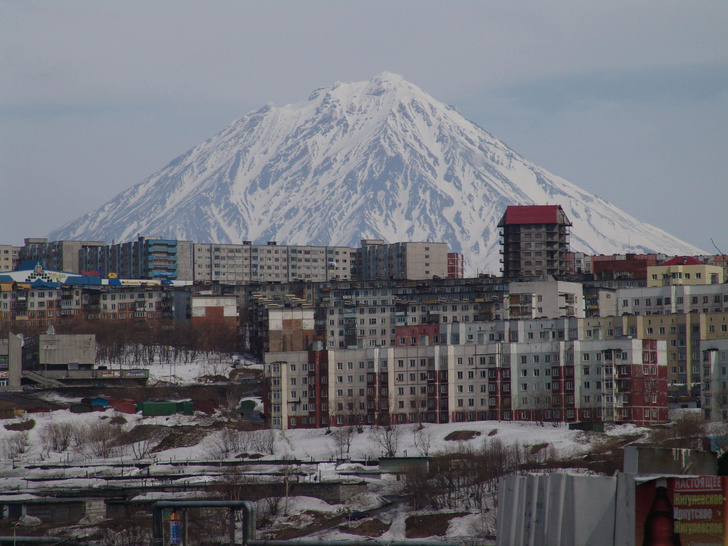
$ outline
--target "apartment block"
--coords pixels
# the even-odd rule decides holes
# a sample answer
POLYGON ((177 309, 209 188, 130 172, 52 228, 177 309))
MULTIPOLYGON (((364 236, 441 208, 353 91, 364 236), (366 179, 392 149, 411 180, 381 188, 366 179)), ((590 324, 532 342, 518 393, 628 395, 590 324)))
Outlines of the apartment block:
POLYGON ((701 369, 701 345, 704 341, 728 338, 728 312, 723 311, 708 313, 696 312, 686 313, 643 315, 625 315, 614 317, 589 317, 583 321, 583 338, 608 340, 624 337, 665 341, 667 354, 667 378, 670 397, 675 400, 696 401, 700 395, 701 369))
POLYGON ((85 268, 82 262, 82 254, 88 250, 103 248, 106 244, 102 241, 53 241, 49 242, 47 238, 25 238, 24 245, 20 250, 18 258, 20 263, 28 261, 41 261, 45 269, 80 274, 85 268))
POLYGON ((374 240, 370 239, 361 241, 361 270, 360 279, 402 279, 417 280, 448 277, 449 267, 447 243, 419 242, 404 242, 388 244, 381 240, 374 240))
POLYGON ((724 280, 724 271, 722 266, 706 264, 693 257, 676 257, 658 265, 654 265, 647 268, 647 287, 654 287, 676 285, 707 285, 722 284, 724 280))
POLYGON ((657 341, 623 338, 606 341, 577 339, 580 319, 561 319, 439 324, 439 337, 424 329, 415 337, 409 327, 397 328, 397 337, 405 341, 394 346, 318 351, 269 352, 265 357, 265 412, 272 426, 279 428, 308 428, 325 426, 463 422, 483 420, 592 421, 611 420, 645 425, 667 422, 667 396, 666 343, 657 341))
POLYGON ((3 330, 11 330, 16 326, 34 326, 43 327, 68 321, 95 320, 126 321, 142 322, 151 325, 165 322, 171 324, 173 320, 173 289, 167 286, 119 285, 99 285, 63 284, 42 286, 25 283, 1 282, 0 287, 0 324, 3 330))
MULTIPOLYGON (((314 308, 315 328, 313 341, 322 342, 322 348, 358 348, 394 346, 398 343, 397 327, 411 327, 452 322, 465 322, 500 319, 504 311, 504 296, 508 287, 500 278, 482 278, 473 279, 440 279, 428 281, 377 281, 316 283, 305 285, 256 286, 257 291, 243 297, 249 306, 243 311, 252 326, 251 339, 268 339, 267 326, 267 309, 277 307, 289 307, 310 306, 314 308)), ((257 349, 265 351, 265 344, 257 349)))
POLYGON ((503 274, 508 279, 561 275, 565 275, 569 270, 569 228, 572 224, 560 206, 556 205, 536 205, 534 206, 509 206, 498 224, 501 231, 503 274))
POLYGON ((85 248, 80 251, 80 258, 84 271, 98 271, 101 277, 131 279, 168 280, 193 280, 192 257, 192 243, 188 241, 180 241, 171 239, 139 237, 136 241, 85 248))
POLYGON ((0 271, 9 271, 16 270, 20 264, 20 255, 21 247, 10 245, 0 245, 0 271))
POLYGON ((447 256, 448 256, 448 269, 447 278, 465 278, 464 269, 464 258, 461 253, 449 252, 447 256))
POLYGON ((513 282, 509 283, 508 304, 508 319, 529 319, 547 317, 585 317, 583 286, 578 283, 551 280, 549 281, 513 282))
POLYGON ((308 246, 291 246, 281 245, 271 242, 266 245, 253 245, 249 241, 242 244, 194 244, 194 275, 197 282, 213 281, 231 284, 244 284, 262 282, 290 282, 298 279, 313 282, 323 282, 336 279, 346 280, 350 279, 356 258, 356 251, 347 247, 308 246))
POLYGON ((703 313, 728 311, 728 284, 709 284, 693 285, 675 284, 652 287, 638 288, 623 288, 617 290, 617 315, 629 314, 636 315, 670 314, 681 313, 703 313))

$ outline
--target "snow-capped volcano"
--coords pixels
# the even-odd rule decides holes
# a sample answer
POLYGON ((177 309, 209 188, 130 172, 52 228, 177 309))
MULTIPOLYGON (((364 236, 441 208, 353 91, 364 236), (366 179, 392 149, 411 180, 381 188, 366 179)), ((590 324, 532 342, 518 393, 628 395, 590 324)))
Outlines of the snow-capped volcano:
POLYGON ((384 73, 367 82, 341 83, 315 90, 305 102, 279 107, 269 104, 242 117, 216 135, 169 163, 165 168, 100 207, 48 235, 53 239, 130 240, 140 234, 204 242, 237 243, 246 240, 264 243, 358 246, 362 238, 376 238, 388 241, 446 241, 452 250, 464 253, 467 271, 500 272, 498 222, 508 204, 560 204, 572 222, 571 249, 590 253, 649 252, 693 254, 701 251, 657 228, 641 222, 603 200, 529 162, 481 128, 396 74, 384 73))

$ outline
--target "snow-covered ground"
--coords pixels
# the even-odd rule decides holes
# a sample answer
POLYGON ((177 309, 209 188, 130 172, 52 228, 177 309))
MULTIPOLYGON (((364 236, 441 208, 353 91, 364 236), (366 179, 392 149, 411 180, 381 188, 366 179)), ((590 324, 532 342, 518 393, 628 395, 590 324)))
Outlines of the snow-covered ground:
MULTIPOLYGON (((285 514, 277 516, 277 528, 299 528, 315 521, 334 518, 336 523, 311 535, 322 540, 357 540, 352 529, 358 522, 347 522, 347 515, 355 511, 374 511, 383 529, 380 540, 404 540, 406 520, 413 513, 406 502, 387 503, 385 496, 401 494, 402 482, 379 474, 377 465, 366 465, 367 460, 380 458, 386 449, 369 426, 350 435, 348 449, 341 437, 335 430, 315 429, 280 431, 263 430, 241 431, 225 413, 145 417, 140 414, 122 414, 112 410, 77 414, 66 409, 45 413, 35 413, 0 421, 0 499, 51 493, 61 489, 99 489, 128 486, 142 489, 136 500, 159 500, 169 498, 195 498, 208 494, 204 488, 224 478, 227 470, 219 461, 245 461, 241 454, 257 453, 259 464, 243 466, 245 475, 261 482, 280 481, 285 461, 296 460, 295 475, 299 482, 366 481, 368 493, 361 493, 342 504, 329 504, 317 498, 297 496, 288 499, 285 514), (157 487, 172 480, 189 488, 187 492, 165 493, 157 487), (53 444, 63 429, 68 436, 67 443, 53 444), (154 449, 164 439, 166 448, 154 449)), ((397 426, 396 455, 409 457, 478 449, 497 440, 506 446, 545 447, 556 457, 566 459, 585 454, 593 437, 644 434, 646 430, 627 425, 610 428, 604 436, 570 430, 564 425, 485 421, 481 422, 397 426), (445 440, 456 431, 467 440, 445 440)), ((202 376, 228 376, 235 360, 241 360, 242 374, 261 366, 238 357, 199 358, 193 363, 171 365, 156 362, 147 367, 151 370, 150 383, 197 384, 202 376)), ((481 532, 495 527, 495 510, 452 517, 442 538, 457 541, 481 532)), ((81 400, 50 392, 43 399, 60 406, 69 406, 81 400)), ((257 409, 262 409, 261 399, 245 397, 256 402, 257 409)))
MULTIPOLYGON (((213 354, 207 355, 200 353, 191 361, 185 362, 181 359, 169 362, 162 359, 160 354, 156 354, 152 362, 148 364, 134 366, 149 369, 149 383, 153 384, 158 382, 185 385, 196 384, 217 376, 229 377, 235 365, 242 372, 258 370, 262 370, 262 364, 245 355, 229 355, 213 354)), ((100 366, 107 366, 109 370, 118 369, 121 365, 111 362, 99 362, 100 366)))

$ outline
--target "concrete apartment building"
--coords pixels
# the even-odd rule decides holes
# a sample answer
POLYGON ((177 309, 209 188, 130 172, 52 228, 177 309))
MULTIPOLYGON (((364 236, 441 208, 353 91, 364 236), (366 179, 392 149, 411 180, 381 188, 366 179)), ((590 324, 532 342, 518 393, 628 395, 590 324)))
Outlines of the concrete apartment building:
POLYGON ((647 268, 647 287, 653 287, 679 285, 691 285, 722 284, 724 280, 724 271, 722 266, 705 264, 692 257, 676 257, 659 265, 655 265, 647 268))
POLYGON ((347 247, 307 246, 291 246, 281 245, 271 242, 266 245, 254 245, 247 241, 242 244, 208 244, 194 243, 193 248, 194 278, 196 282, 215 282, 234 284, 244 284, 260 282, 290 282, 298 279, 311 282, 323 282, 336 279, 347 280, 351 279, 356 260, 356 250, 347 247))
POLYGON ((273 352, 266 354, 264 401, 269 422, 276 428, 306 428, 343 425, 465 422, 481 420, 593 421, 610 420, 646 425, 667 422, 666 346, 664 342, 624 338, 608 341, 571 339, 579 333, 579 319, 549 319, 532 321, 504 321, 491 323, 441 324, 439 337, 420 336, 402 345, 356 349, 273 352))
POLYGON ((223 326, 234 328, 238 326, 239 322, 238 300, 237 296, 183 291, 175 291, 173 295, 174 301, 173 309, 175 325, 210 326, 216 327, 223 326))
POLYGON ((704 313, 700 312, 644 315, 625 315, 609 317, 588 317, 583 323, 583 338, 588 339, 612 340, 626 336, 638 339, 647 339, 666 342, 667 360, 667 376, 670 396, 678 400, 696 400, 700 395, 701 369, 701 345, 704 341, 728 338, 728 311, 704 313))
POLYGON ((387 244, 382 240, 367 239, 361 241, 360 257, 361 269, 360 278, 373 280, 380 279, 402 279, 417 280, 448 277, 448 251, 446 243, 419 242, 404 242, 387 244))
POLYGON ((173 324, 174 289, 168 286, 120 285, 101 285, 62 284, 45 286, 34 286, 30 283, 0 282, 0 324, 2 328, 10 330, 15 326, 22 325, 43 327, 64 322, 86 320, 93 321, 102 320, 143 322, 150 325, 167 323, 173 324))
POLYGON ((448 252, 448 267, 447 278, 465 278, 464 267, 464 259, 462 254, 453 252, 448 252))
POLYGON ((530 319, 546 317, 576 317, 581 318, 585 316, 584 291, 582 284, 570 282, 549 280, 550 281, 516 282, 510 282, 508 290, 508 314, 502 318, 519 319, 530 319))
POLYGON ((82 253, 88 250, 104 248, 106 242, 100 241, 53 241, 49 242, 47 238, 25 238, 24 245, 20 250, 18 258, 20 263, 28 261, 41 261, 45 269, 75 273, 79 274, 86 268, 82 260, 82 253))
POLYGON ((560 205, 535 205, 533 206, 509 206, 497 226, 501 229, 503 276, 510 279, 563 275, 569 272, 569 227, 572 225, 560 205))
POLYGON ((653 287, 617 289, 617 314, 646 315, 680 313, 703 313, 728 311, 728 284, 709 284, 693 285, 675 284, 653 287))
POLYGON ((241 299, 248 303, 241 311, 250 325, 250 339, 261 340, 261 346, 255 348, 262 354, 268 349, 267 341, 271 336, 268 324, 268 309, 291 308, 306 306, 313 308, 315 329, 313 341, 321 342, 323 348, 358 348, 392 346, 397 344, 396 328, 406 326, 416 328, 450 322, 465 322, 502 319, 507 313, 503 305, 508 286, 500 278, 483 277, 475 279, 441 279, 426 281, 361 281, 276 285, 252 285, 241 299))
POLYGON ((193 280, 193 251, 191 242, 160 238, 140 237, 136 241, 91 247, 86 247, 80 251, 80 260, 85 271, 101 271, 101 277, 131 279, 168 280, 193 280))
POLYGON ((216 282, 224 284, 243 284, 263 282, 290 282, 298 280, 312 282, 324 282, 336 280, 464 278, 464 263, 462 253, 448 252, 446 243, 430 243, 408 242, 387 244, 379 240, 364 240, 360 249, 340 246, 279 245, 273 241, 261 246, 245 240, 242 244, 211 244, 152 237, 138 236, 138 240, 108 245, 100 241, 58 241, 50 242, 46 239, 26 239, 24 247, 0 246, 0 271, 15 270, 22 261, 37 260, 42 261, 46 269, 98 275, 105 278, 186 280, 198 282, 216 282))
POLYGON ((20 255, 21 247, 10 245, 0 245, 0 271, 11 271, 16 269, 20 264, 20 255))

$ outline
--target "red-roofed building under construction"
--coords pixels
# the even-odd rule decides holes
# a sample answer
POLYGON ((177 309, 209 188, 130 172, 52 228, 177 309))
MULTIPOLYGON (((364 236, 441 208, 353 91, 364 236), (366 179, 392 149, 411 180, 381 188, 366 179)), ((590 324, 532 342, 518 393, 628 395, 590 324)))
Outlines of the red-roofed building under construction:
POLYGON ((567 274, 568 268, 569 235, 568 228, 572 225, 560 205, 535 205, 533 206, 509 206, 497 226, 501 229, 503 259, 503 276, 509 279, 515 279, 567 274))

